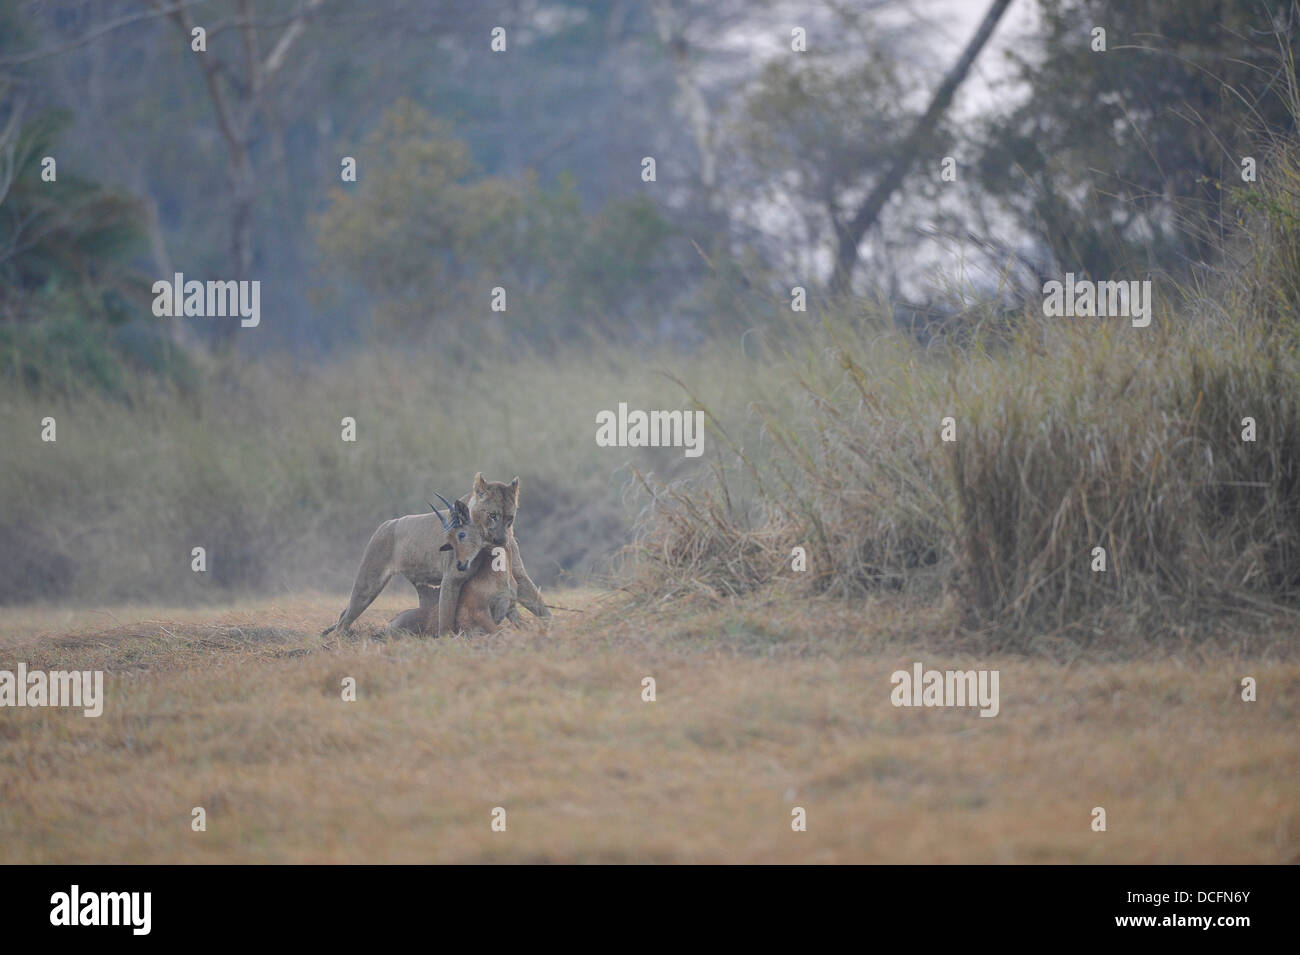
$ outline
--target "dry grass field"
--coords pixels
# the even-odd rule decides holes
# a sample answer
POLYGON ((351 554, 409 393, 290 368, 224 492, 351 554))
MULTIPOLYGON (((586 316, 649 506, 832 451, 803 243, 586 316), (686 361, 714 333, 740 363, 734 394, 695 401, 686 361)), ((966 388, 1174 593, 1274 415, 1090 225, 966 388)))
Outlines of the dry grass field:
POLYGON ((1300 18, 1289 0, 1008 0, 795 4, 678 0, 643 3, 217 0, 192 4, 0 1, 0 864, 677 863, 1300 864, 1300 18), (422 540, 375 529, 478 487, 478 479, 517 485, 514 506, 473 492, 471 523, 510 528, 556 619, 475 638, 388 635, 384 622, 416 603, 409 583, 391 585, 349 634, 331 633, 359 570, 442 571, 443 524, 422 540), (997 705, 898 706, 894 673, 996 673, 997 705), (10 705, 19 670, 102 675, 104 708, 10 705))
POLYGON ((952 637, 944 609, 882 600, 850 605, 769 597, 724 604, 686 598, 656 611, 627 607, 622 596, 589 590, 551 591, 550 600, 583 613, 558 612, 549 635, 534 627, 478 639, 385 638, 376 625, 412 601, 403 584, 387 590, 350 638, 317 637, 342 606, 342 597, 319 594, 238 604, 222 611, 126 606, 99 611, 30 608, 0 610, 0 667, 106 669, 107 703, 100 719, 56 709, 0 709, 0 863, 722 862, 1283 863, 1300 859, 1300 669, 1293 632, 1243 648, 1228 642, 1146 647, 1141 658, 1053 653, 977 656, 952 637), (894 708, 889 674, 916 661, 930 668, 995 668, 1000 671, 1001 713, 984 720, 971 709, 894 708), (1241 676, 1258 679, 1259 702, 1240 701, 1241 676), (357 679, 357 702, 343 702, 339 685, 347 675, 357 679), (1090 831, 1092 807, 1106 807, 1108 832, 1090 831), (207 831, 191 832, 191 809, 207 809, 207 831), (790 828, 794 805, 807 809, 807 832, 790 828), (507 831, 491 831, 491 812, 506 808, 507 831), (642 702, 641 680, 656 680, 657 700, 642 702))

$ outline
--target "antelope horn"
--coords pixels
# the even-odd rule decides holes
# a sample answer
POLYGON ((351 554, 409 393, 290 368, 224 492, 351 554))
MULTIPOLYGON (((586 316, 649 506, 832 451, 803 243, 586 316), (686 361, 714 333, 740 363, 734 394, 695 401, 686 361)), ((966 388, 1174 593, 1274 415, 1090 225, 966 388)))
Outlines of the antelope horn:
POLYGON ((426 501, 429 505, 431 509, 439 518, 445 530, 450 530, 451 527, 438 509, 430 503, 426 501))
POLYGON ((442 495, 435 492, 435 495, 439 497, 448 509, 448 513, 452 520, 451 527, 457 527, 461 526, 460 520, 452 503, 448 501, 442 495))

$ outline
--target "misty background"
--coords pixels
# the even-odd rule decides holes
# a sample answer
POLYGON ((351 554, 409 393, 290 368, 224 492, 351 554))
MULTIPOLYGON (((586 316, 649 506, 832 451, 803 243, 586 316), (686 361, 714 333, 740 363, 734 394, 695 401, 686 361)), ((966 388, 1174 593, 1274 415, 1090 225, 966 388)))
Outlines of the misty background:
POLYGON ((5 424, 0 601, 192 598, 310 586, 346 590, 367 536, 380 521, 466 490, 474 472, 524 479, 519 535, 534 579, 549 585, 597 569, 627 541, 643 506, 633 468, 670 481, 694 474, 677 452, 626 449, 602 457, 593 446, 594 412, 615 406, 720 409, 716 423, 751 450, 774 446, 750 414, 762 347, 794 354, 824 316, 873 316, 922 350, 962 339, 976 322, 1040 308, 1042 281, 1069 271, 1096 279, 1152 279, 1170 294, 1197 288, 1224 264, 1223 238, 1242 214, 1229 200, 1247 155, 1262 159, 1295 131, 1283 75, 1294 75, 1295 7, 1196 0, 984 0, 491 2, 286 0, 0 2, 0 366, 5 424), (261 325, 242 330, 237 319, 154 318, 150 285, 178 271, 187 279, 260 280, 261 325), (210 548, 213 572, 197 581, 187 558, 195 543, 210 548), (357 418, 358 445, 339 442, 341 417, 357 418), (39 440, 44 415, 59 419, 57 446, 39 440), (794 287, 806 289, 808 312, 790 311, 794 287), (340 178, 343 157, 356 158, 357 181, 340 178), (41 179, 45 156, 57 159, 57 181, 41 179), (193 28, 206 30, 206 53, 191 49, 193 28), (507 292, 507 310, 490 309, 494 287, 507 292), (642 179, 644 157, 655 158, 655 181, 642 179))

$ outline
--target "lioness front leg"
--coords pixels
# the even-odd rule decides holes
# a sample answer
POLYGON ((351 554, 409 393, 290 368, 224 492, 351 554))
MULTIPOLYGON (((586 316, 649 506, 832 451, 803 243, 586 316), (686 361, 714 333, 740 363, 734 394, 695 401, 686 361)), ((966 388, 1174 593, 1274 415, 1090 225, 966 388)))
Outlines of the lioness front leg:
POLYGON ((512 538, 510 548, 512 572, 515 578, 519 601, 531 612, 540 618, 550 620, 551 614, 543 600, 539 590, 527 573, 521 557, 517 540, 512 538))
POLYGON ((455 558, 451 551, 441 553, 441 583, 439 587, 437 620, 439 634, 448 635, 456 632, 456 612, 462 586, 470 574, 457 570, 455 558))
POLYGON ((439 603, 440 595, 440 585, 436 584, 420 583, 414 583, 419 599, 419 605, 421 608, 432 607, 439 603))

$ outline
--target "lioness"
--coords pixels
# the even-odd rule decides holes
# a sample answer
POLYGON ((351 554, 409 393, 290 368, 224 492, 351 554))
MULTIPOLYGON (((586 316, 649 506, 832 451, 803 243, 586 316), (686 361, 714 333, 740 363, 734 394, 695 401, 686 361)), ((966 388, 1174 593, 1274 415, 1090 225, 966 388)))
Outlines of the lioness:
MULTIPOLYGON (((455 630, 467 633, 494 632, 507 617, 517 624, 518 618, 515 604, 517 597, 516 581, 503 552, 499 557, 493 552, 504 549, 490 547, 482 529, 471 521, 469 511, 464 502, 458 501, 452 507, 451 522, 444 522, 447 528, 446 541, 439 550, 451 552, 458 572, 467 576, 461 589, 455 619, 455 630)), ((400 614, 389 623, 389 631, 406 630, 417 634, 439 636, 436 607, 423 606, 400 614)))
MULTIPOLYGON (((547 621, 552 617, 538 589, 526 572, 513 530, 519 495, 519 477, 515 477, 511 483, 485 482, 480 471, 475 476, 471 494, 462 499, 467 505, 472 522, 482 529, 490 547, 503 546, 508 552, 511 571, 516 580, 519 602, 535 615, 547 621)), ((438 633, 450 633, 454 626, 460 591, 467 575, 454 571, 452 552, 444 552, 442 556, 440 586, 438 594, 438 633)))
MULTIPOLYGON (((336 630, 345 632, 374 600, 394 574, 401 573, 416 587, 421 607, 438 606, 438 633, 449 633, 454 630, 457 600, 468 573, 457 570, 450 551, 439 551, 445 539, 440 517, 435 513, 402 516, 382 523, 366 546, 348 604, 335 625, 324 630, 322 636, 336 630)), ((538 617, 549 620, 551 615, 524 566, 512 530, 518 504, 519 477, 510 483, 485 481, 480 471, 475 476, 472 491, 459 500, 467 506, 471 522, 483 531, 488 546, 504 546, 508 552, 511 568, 517 583, 519 602, 538 617)))

